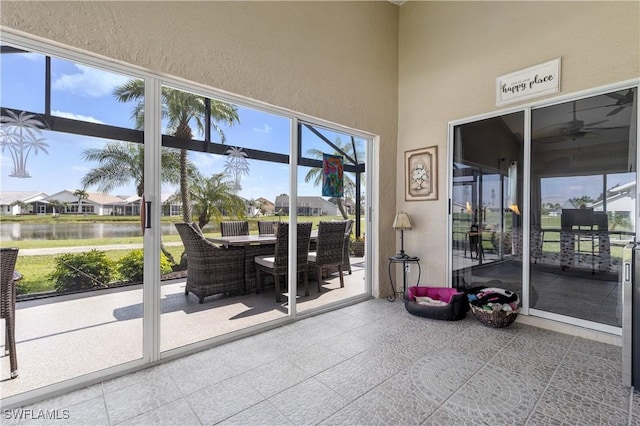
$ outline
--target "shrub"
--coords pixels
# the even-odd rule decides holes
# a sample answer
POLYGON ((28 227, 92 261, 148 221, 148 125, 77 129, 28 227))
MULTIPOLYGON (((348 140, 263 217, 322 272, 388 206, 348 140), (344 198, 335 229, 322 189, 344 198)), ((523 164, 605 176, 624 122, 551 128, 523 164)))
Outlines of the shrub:
POLYGON ((55 270, 48 276, 54 283, 55 289, 59 292, 74 291, 105 286, 110 282, 112 263, 106 256, 104 251, 93 250, 81 253, 68 253, 55 258, 55 270))
MULTIPOLYGON (((130 282, 143 282, 143 277, 144 253, 142 249, 132 250, 132 251, 117 262, 116 268, 122 280, 130 282)), ((161 269, 161 274, 166 274, 172 272, 172 268, 171 263, 165 255, 161 253, 160 265, 161 269)))

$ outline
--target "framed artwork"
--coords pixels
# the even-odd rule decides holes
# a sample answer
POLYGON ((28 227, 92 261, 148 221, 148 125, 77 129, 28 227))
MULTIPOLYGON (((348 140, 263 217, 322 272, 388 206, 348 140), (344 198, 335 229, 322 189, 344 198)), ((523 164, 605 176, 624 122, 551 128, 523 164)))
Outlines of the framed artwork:
POLYGON ((431 147, 405 151, 405 201, 413 201, 434 200, 438 200, 437 187, 437 145, 431 147))
POLYGON ((333 197, 343 197, 344 188, 343 179, 343 157, 334 155, 323 154, 322 192, 322 196, 333 197))

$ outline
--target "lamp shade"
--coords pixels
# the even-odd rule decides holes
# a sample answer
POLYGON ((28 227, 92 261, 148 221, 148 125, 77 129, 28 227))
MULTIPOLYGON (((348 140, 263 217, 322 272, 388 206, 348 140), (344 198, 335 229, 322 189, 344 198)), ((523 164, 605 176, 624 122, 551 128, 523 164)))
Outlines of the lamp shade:
POLYGON ((407 213, 403 212, 398 212, 395 217, 392 227, 397 230, 403 230, 412 229, 412 225, 409 217, 407 213))

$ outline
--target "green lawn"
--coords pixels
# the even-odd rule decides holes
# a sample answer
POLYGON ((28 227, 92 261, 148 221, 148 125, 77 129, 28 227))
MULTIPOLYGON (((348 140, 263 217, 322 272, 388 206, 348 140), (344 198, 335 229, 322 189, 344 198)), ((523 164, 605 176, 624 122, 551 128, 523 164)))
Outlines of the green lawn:
MULTIPOLYGON (((19 256, 15 267, 23 275, 23 279, 18 283, 19 294, 54 291, 54 284, 47 278, 55 266, 55 258, 59 255, 39 255, 35 256, 19 256)), ((111 245, 119 245, 142 244, 143 237, 132 237, 89 239, 0 241, 0 247, 16 247, 22 250, 40 248, 60 248, 80 246, 90 246, 100 250, 100 246, 111 245)), ((135 217, 87 216, 63 215, 57 218, 49 216, 10 216, 7 221, 25 223, 58 223, 99 222, 139 223, 139 218, 135 217)), ((321 217, 298 217, 299 222, 312 222, 316 230, 320 221, 326 221, 342 219, 341 216, 323 216, 321 217)), ((278 217, 248 218, 251 234, 258 234, 257 222, 261 220, 272 221, 277 221, 278 217)), ((132 249, 106 251, 107 258, 116 261, 127 255, 132 249)), ((203 230, 205 234, 211 236, 220 235, 218 223, 210 223, 203 230)), ((183 251, 182 245, 166 247, 178 262, 183 251)), ((180 242, 180 235, 163 235, 163 242, 180 242)), ((182 221, 179 217, 162 218, 162 223, 173 223, 182 221)), ((364 231, 366 224, 363 217, 362 222, 362 230, 364 231)), ((287 221, 289 217, 282 217, 282 221, 287 221)))
MULTIPOLYGON (((59 255, 38 255, 36 256, 19 256, 16 265, 16 269, 22 274, 23 279, 18 282, 17 289, 18 294, 24 294, 54 291, 54 283, 49 280, 48 275, 55 269, 55 258, 59 255)), ((127 255, 132 250, 109 250, 105 252, 108 259, 115 262, 127 255)), ((183 250, 183 246, 170 246, 166 248, 174 257, 178 263, 183 250)))

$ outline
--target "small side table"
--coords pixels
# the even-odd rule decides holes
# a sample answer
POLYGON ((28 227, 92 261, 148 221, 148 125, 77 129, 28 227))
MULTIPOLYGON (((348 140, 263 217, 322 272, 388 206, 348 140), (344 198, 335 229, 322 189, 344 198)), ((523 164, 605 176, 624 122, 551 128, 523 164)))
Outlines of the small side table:
POLYGON ((402 264, 403 272, 403 293, 402 291, 403 298, 406 291, 406 265, 413 263, 418 266, 418 274, 417 285, 419 285, 421 273, 420 258, 416 256, 409 256, 405 255, 404 257, 397 256, 389 257, 389 264, 388 268, 390 281, 393 292, 392 295, 387 297, 388 302, 392 302, 396 300, 396 295, 400 293, 396 289, 393 281, 392 272, 392 265, 400 263, 402 264))

